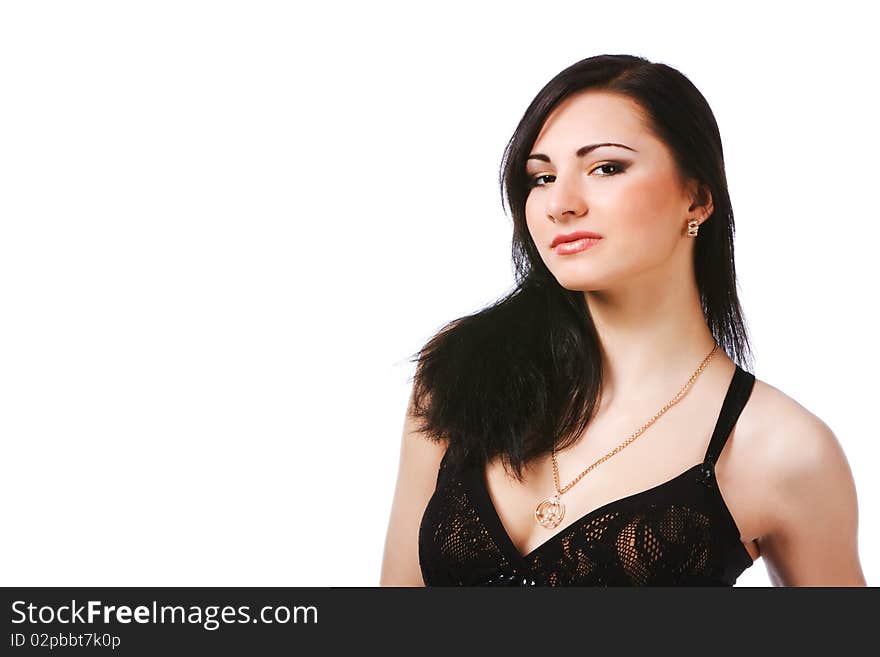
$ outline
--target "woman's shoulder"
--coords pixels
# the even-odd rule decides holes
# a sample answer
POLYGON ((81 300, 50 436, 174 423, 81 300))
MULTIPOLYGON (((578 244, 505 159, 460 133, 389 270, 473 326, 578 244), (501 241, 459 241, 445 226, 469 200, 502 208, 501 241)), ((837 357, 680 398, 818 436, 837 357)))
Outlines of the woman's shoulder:
POLYGON ((752 392, 741 414, 742 423, 746 426, 745 434, 749 436, 751 450, 762 456, 762 461, 774 471, 784 470, 799 463, 814 461, 837 443, 836 437, 828 424, 812 411, 788 394, 771 384, 756 377, 752 392))
MULTIPOLYGON (((817 501, 816 496, 850 495, 853 488, 852 474, 841 444, 831 427, 813 411, 774 385, 756 378, 753 390, 741 415, 742 433, 738 431, 743 453, 747 453, 753 481, 760 482, 762 499, 776 501, 773 507, 781 512, 804 513, 817 501)), ((769 526, 777 519, 770 517, 765 521, 769 526)))
POLYGON ((814 412, 788 394, 767 382, 756 379, 752 394, 742 414, 745 425, 743 446, 753 451, 750 461, 755 470, 748 475, 753 486, 749 495, 754 501, 756 535, 773 581, 789 585, 854 582, 863 585, 864 578, 859 571, 857 549, 858 505, 854 478, 843 448, 831 427, 814 412))

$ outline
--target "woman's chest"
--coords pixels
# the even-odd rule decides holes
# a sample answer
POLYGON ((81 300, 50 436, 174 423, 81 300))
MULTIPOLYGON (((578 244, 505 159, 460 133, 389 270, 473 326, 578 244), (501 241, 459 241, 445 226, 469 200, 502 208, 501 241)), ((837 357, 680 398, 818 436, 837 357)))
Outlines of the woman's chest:
MULTIPOLYGON (((556 491, 551 459, 530 465, 522 481, 518 481, 507 474, 498 458, 487 464, 482 472, 482 480, 473 482, 485 492, 490 511, 496 516, 506 536, 519 554, 525 555, 602 509, 611 509, 618 502, 653 504, 661 500, 684 507, 701 505, 693 497, 703 495, 704 487, 687 485, 698 481, 708 438, 688 443, 658 431, 651 446, 640 448, 629 447, 630 454, 619 453, 590 470, 559 497, 563 511, 561 520, 554 527, 545 527, 536 518, 537 506, 556 491), (677 449, 657 449, 664 445, 676 445, 677 449)), ((761 535, 760 483, 755 480, 756 467, 749 461, 753 457, 747 448, 750 441, 748 422, 743 422, 729 437, 726 445, 713 469, 714 487, 710 507, 723 521, 731 520, 745 549, 754 561, 761 555, 755 539, 761 535), (723 518, 725 511, 731 515, 730 519, 723 518)), ((564 451, 557 458, 559 485, 562 490, 597 459, 585 452, 581 458, 573 451, 567 455, 564 451)))

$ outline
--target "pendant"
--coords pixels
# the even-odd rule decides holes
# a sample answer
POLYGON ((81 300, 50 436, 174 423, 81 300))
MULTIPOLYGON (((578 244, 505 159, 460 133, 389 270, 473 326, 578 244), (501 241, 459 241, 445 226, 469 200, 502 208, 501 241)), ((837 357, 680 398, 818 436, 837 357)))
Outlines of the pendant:
POLYGON ((560 500, 558 494, 554 495, 540 502, 535 511, 535 517, 537 522, 542 526, 549 529, 554 528, 559 525, 564 515, 565 509, 564 505, 560 500))

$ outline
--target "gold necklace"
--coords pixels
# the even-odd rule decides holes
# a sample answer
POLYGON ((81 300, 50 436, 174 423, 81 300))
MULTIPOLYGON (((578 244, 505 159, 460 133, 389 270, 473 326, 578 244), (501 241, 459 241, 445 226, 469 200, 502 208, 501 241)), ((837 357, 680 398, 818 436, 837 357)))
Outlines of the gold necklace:
POLYGON ((563 488, 560 489, 558 469, 558 465, 555 454, 555 447, 551 451, 551 455, 556 493, 540 502, 535 510, 535 517, 538 524, 549 529, 557 527, 562 520, 565 512, 565 507, 559 497, 572 487, 591 470, 626 447, 638 437, 681 398, 687 390, 693 383, 711 359, 718 347, 717 341, 710 352, 677 395, 626 441, 588 467, 573 480, 563 488))

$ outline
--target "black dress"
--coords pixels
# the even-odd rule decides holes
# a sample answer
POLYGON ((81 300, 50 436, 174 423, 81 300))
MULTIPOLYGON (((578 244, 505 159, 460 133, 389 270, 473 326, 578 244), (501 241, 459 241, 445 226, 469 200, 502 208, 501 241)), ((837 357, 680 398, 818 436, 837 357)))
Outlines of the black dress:
POLYGON ((740 539, 740 533, 718 487, 713 468, 753 388, 755 376, 737 366, 727 392, 703 461, 661 484, 604 505, 585 514, 527 554, 521 555, 507 534, 493 506, 480 469, 472 466, 455 473, 442 458, 436 485, 420 524, 418 542, 421 571, 425 585, 588 586, 623 586, 642 585, 665 586, 730 586, 753 561, 740 539))

